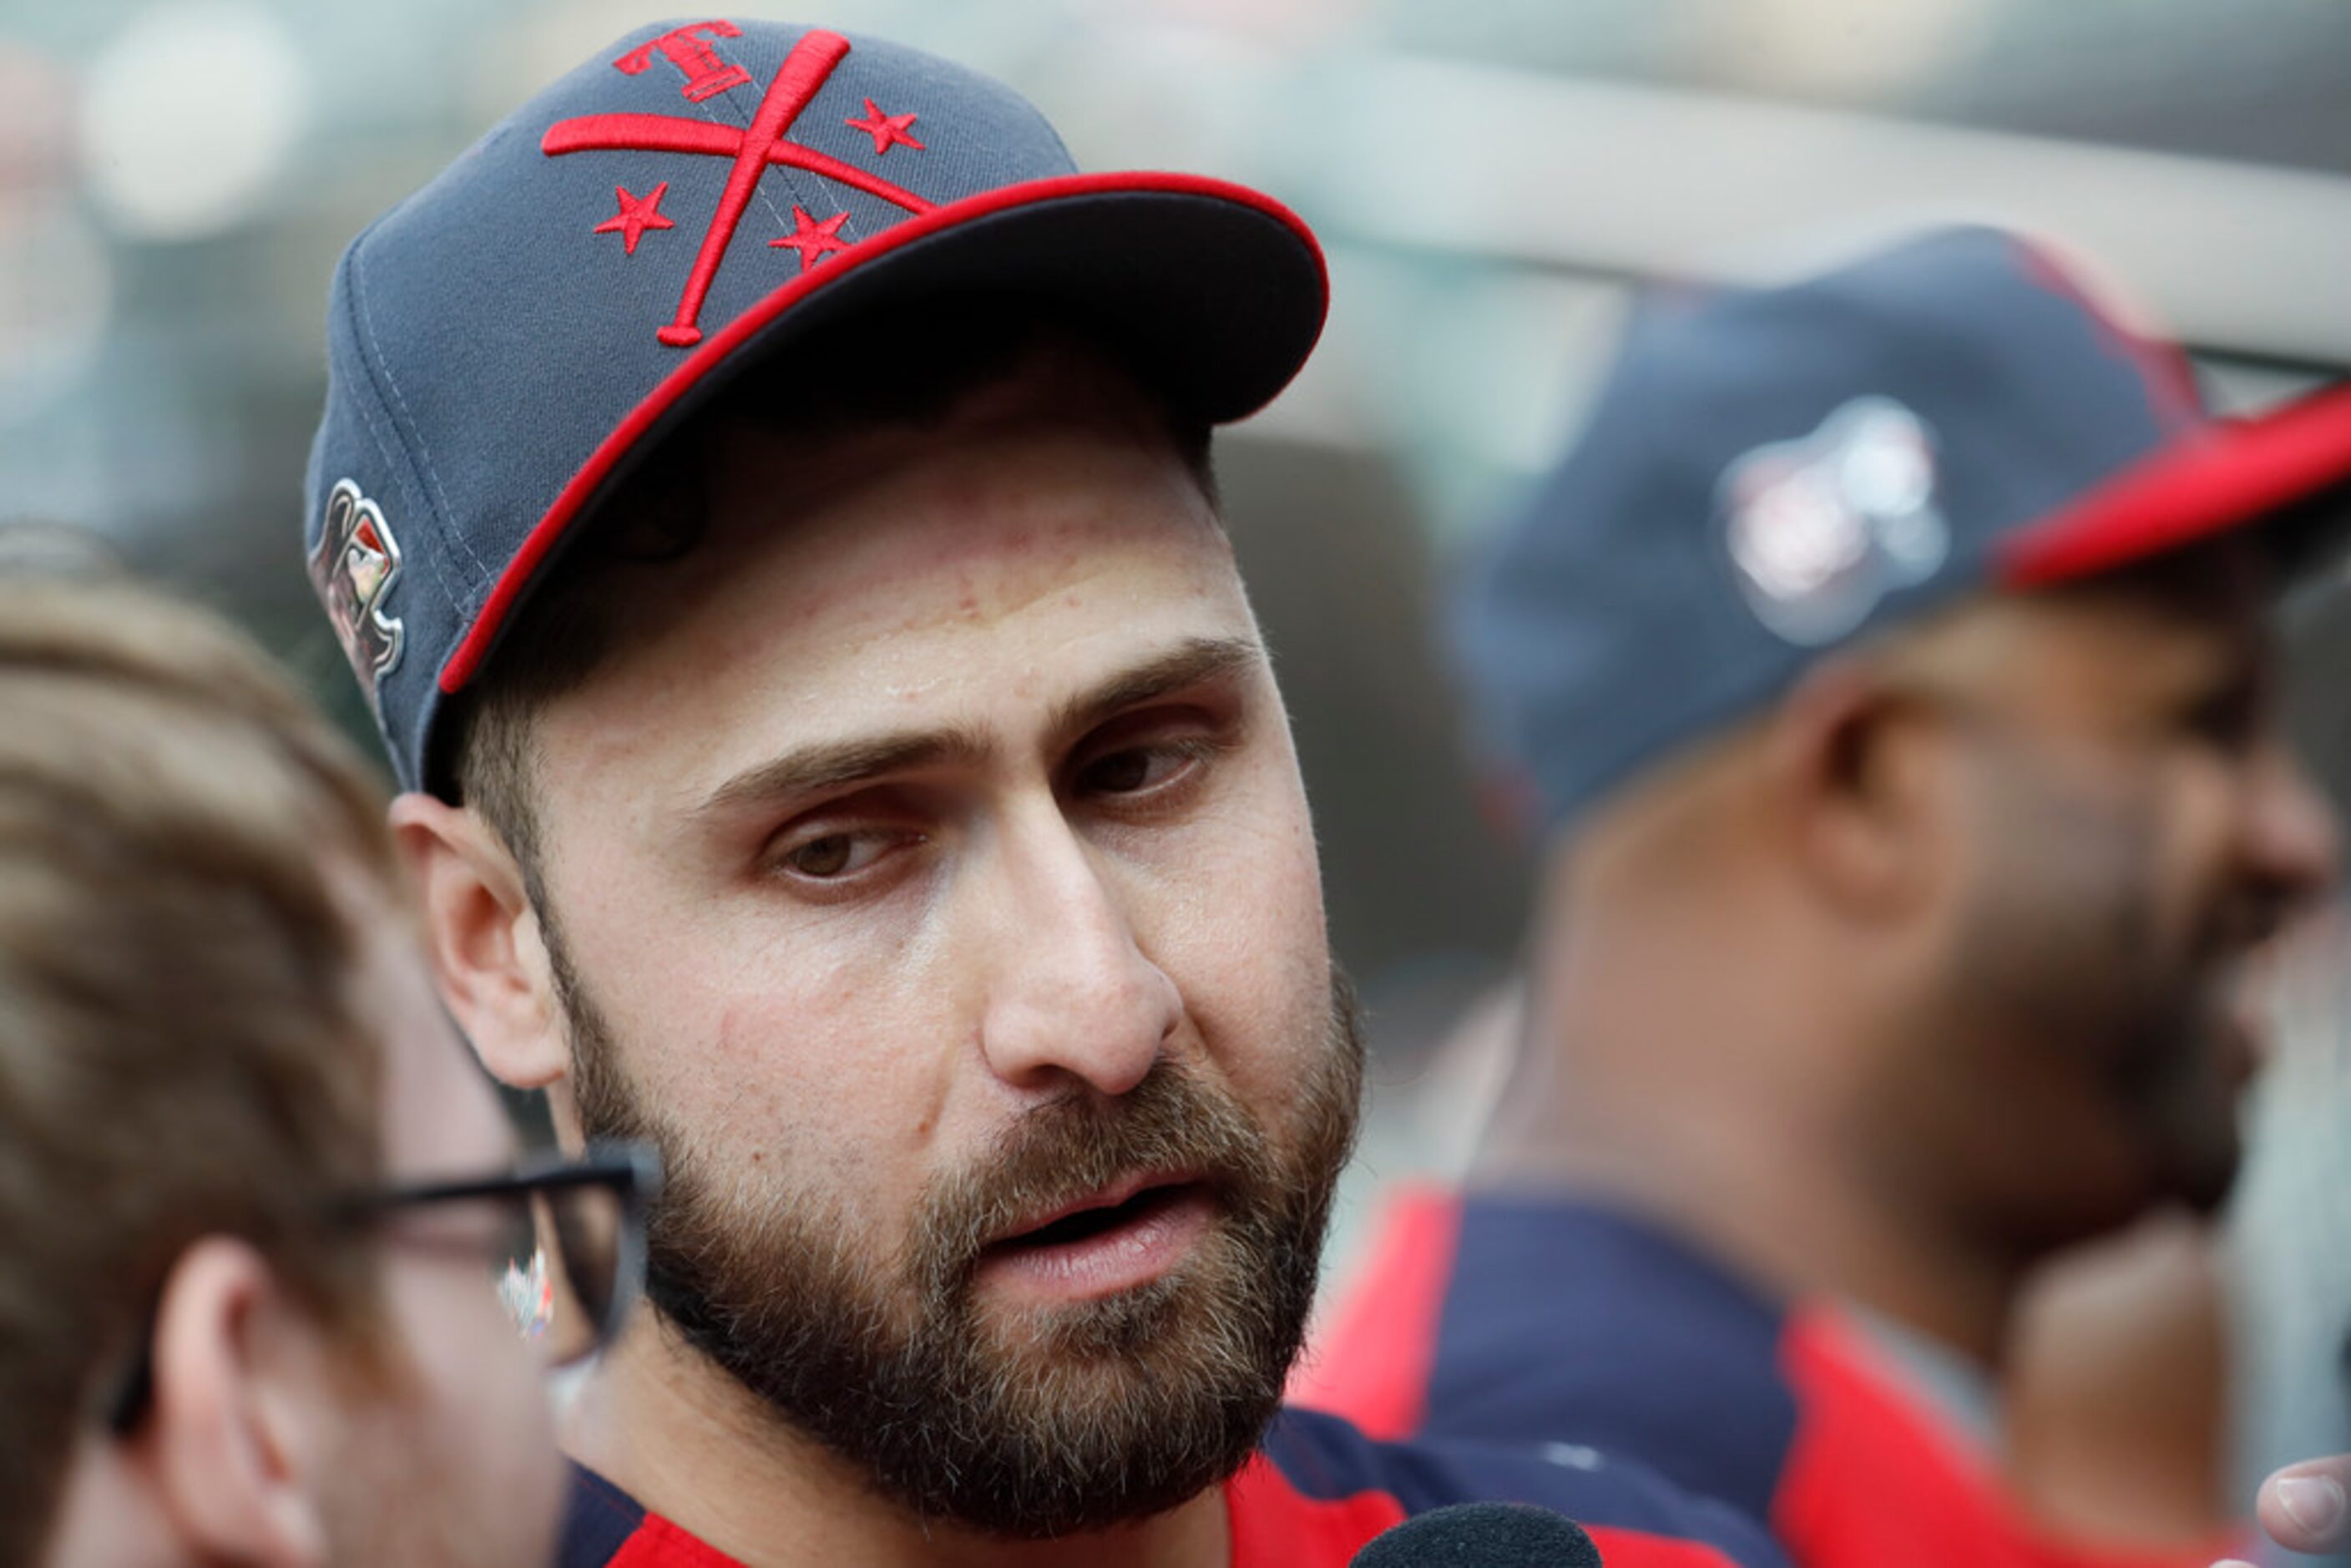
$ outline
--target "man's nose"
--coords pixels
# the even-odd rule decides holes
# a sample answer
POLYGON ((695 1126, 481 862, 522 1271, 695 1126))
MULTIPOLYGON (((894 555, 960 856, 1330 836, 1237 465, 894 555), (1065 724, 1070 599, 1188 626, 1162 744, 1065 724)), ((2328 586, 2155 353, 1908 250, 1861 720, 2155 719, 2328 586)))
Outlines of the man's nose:
POLYGON ((1004 826, 995 859, 996 895, 990 900, 986 1003, 981 1017, 981 1049, 996 1075, 1019 1089, 1045 1087, 1055 1078, 1075 1079, 1106 1096, 1127 1093, 1150 1071, 1177 1028, 1183 1005, 1176 984, 1144 953, 1111 873, 1057 809, 1040 808, 1004 826))
POLYGON ((2334 885, 2339 873, 2342 831, 2335 810, 2299 759, 2281 741, 2265 747, 2253 765, 2245 828, 2249 857, 2278 892, 2281 904, 2290 908, 2319 896, 2334 885))

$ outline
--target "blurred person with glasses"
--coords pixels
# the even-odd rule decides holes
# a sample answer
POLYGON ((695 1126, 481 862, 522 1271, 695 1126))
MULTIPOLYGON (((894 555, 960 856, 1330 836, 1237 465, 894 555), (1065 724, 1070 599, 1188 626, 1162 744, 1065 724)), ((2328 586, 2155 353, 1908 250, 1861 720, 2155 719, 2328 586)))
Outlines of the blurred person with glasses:
POLYGON ((381 828, 379 790, 345 745, 243 638, 209 615, 124 582, 0 577, 0 1564, 528 1564, 549 1557, 563 1491, 545 1384, 549 1368, 587 1356, 617 1324, 633 1291, 648 1161, 628 1148, 595 1150, 578 1162, 517 1166, 514 1135, 434 999, 381 828))

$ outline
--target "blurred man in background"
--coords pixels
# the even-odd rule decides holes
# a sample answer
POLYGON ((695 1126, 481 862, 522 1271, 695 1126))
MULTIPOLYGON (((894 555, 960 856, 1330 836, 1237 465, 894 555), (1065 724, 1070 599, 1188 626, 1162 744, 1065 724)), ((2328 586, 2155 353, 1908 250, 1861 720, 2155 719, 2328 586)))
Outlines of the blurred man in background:
POLYGON ((494 1072, 549 1097, 567 1138, 642 1134, 662 1147, 674 1177, 649 1242, 649 1319, 590 1378, 564 1436, 581 1469, 567 1563, 1096 1563, 1335 1564, 1404 1514, 1467 1496, 1517 1496, 1582 1517, 1618 1564, 1768 1560, 1761 1536, 1637 1475, 1509 1457, 1386 1453, 1331 1420, 1276 1420, 1355 1113, 1361 1046, 1326 942, 1313 840, 1285 713, 1217 509, 1208 433, 1272 397, 1306 357, 1325 309, 1320 255, 1298 219, 1257 193, 1188 175, 1076 175, 1049 126, 996 82, 877 39, 720 20, 625 39, 538 97, 351 247, 330 310, 330 392, 308 486, 312 570, 408 785, 393 821, 423 892, 443 992, 494 1072))
MULTIPOLYGON (((547 1560, 562 1495, 540 1359, 524 1348, 500 1281, 539 1258, 529 1202, 568 1219, 580 1281, 563 1300, 616 1309, 632 1253, 621 1241, 627 1169, 536 1185, 508 1177, 514 1147, 496 1103, 435 1005, 380 821, 381 799, 354 755, 240 637, 209 616, 135 588, 0 578, 0 1563, 76 1565, 444 1563, 508 1568, 547 1560)), ((592 1322, 538 1319, 540 1348, 592 1342, 592 1322)))
POLYGON ((1936 231, 1782 290, 1658 294, 1637 313, 1591 426, 1483 565, 1460 631, 1477 697, 1540 793, 1551 845, 1532 943, 1527 1051, 1468 1195, 1406 1201, 1320 1355, 1307 1395, 1380 1432, 1470 1434, 1631 1453, 1769 1523, 1801 1563, 2105 1562, 2026 1517, 1999 1486, 1998 1380, 2020 1286, 2039 1261, 2168 1203, 2211 1210, 2237 1167, 2236 1095, 2252 1060, 2234 991, 2246 954, 2334 875, 2336 826, 2280 738, 2264 609, 2316 499, 2351 476, 2351 402, 2338 396, 2240 428, 2207 419, 2179 354, 2128 327, 2040 246, 1987 227, 1936 231))

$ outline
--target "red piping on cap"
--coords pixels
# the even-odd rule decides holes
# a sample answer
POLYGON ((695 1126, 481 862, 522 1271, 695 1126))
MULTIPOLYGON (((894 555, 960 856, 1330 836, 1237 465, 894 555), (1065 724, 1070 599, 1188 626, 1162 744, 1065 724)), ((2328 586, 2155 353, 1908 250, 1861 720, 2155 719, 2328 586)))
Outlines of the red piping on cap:
POLYGON ((2147 391, 2149 404, 2158 424, 2171 436, 2189 431, 2206 421, 2190 362, 2177 344, 2137 331, 2122 316, 2113 301, 2100 296, 2061 256, 2029 236, 2011 235, 2026 277, 2083 309, 2110 349, 2132 367, 2147 391))

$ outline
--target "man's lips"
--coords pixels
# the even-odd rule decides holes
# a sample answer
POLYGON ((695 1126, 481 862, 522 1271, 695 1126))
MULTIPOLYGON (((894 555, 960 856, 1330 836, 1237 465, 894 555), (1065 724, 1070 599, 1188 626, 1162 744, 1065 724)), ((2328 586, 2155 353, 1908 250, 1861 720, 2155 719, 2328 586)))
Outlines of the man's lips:
POLYGON ((1136 1171, 1084 1195, 1026 1218, 999 1233, 987 1243, 990 1249, 1032 1241, 1041 1232, 1081 1216, 1114 1208, 1129 1203, 1155 1189, 1198 1184, 1202 1179, 1199 1171, 1188 1170, 1136 1171))
POLYGON ((978 1259, 978 1277, 994 1289, 1038 1301, 1071 1301, 1094 1298, 1137 1287, 1161 1276, 1186 1257, 1215 1217, 1215 1198, 1206 1180, 1195 1172, 1138 1173, 1040 1215, 987 1244, 978 1259))

